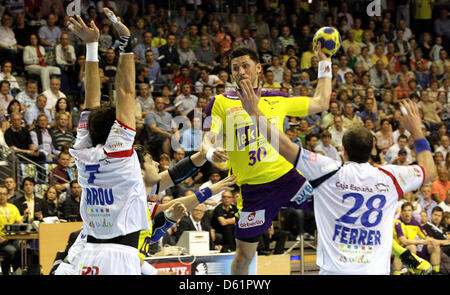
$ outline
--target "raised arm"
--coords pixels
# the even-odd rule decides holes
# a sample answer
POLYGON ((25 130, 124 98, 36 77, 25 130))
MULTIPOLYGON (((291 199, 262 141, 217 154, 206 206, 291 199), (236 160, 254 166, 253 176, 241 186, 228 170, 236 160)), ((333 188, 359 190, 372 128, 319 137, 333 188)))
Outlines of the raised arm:
POLYGON ((433 181, 436 175, 436 167, 434 163, 433 156, 427 140, 426 140, 421 128, 422 122, 418 108, 415 102, 414 102, 409 99, 404 99, 400 101, 401 108, 403 115, 399 119, 404 125, 406 130, 410 132, 412 137, 414 141, 414 146, 416 151, 416 155, 417 163, 422 166, 425 172, 425 183, 428 182, 433 181))
POLYGON ((100 34, 93 20, 90 24, 90 27, 86 25, 80 16, 76 16, 77 20, 71 17, 69 19, 66 25, 73 33, 86 43, 87 55, 86 53, 85 76, 84 82, 85 84, 85 108, 90 109, 94 108, 100 105, 101 92, 100 89, 100 82, 98 52, 98 42, 100 34))
POLYGON ((130 128, 136 129, 135 116, 135 106, 136 102, 135 100, 136 96, 135 91, 135 66, 134 53, 132 49, 130 37, 131 35, 130 31, 110 9, 104 8, 103 10, 119 34, 120 38, 119 43, 120 54, 119 58, 115 83, 116 95, 116 116, 119 121, 130 128))
POLYGON ((332 69, 331 58, 327 56, 322 52, 321 47, 320 41, 316 49, 316 54, 319 58, 318 71, 318 81, 314 95, 310 101, 308 112, 309 115, 315 114, 323 111, 328 110, 329 106, 332 89, 332 69))

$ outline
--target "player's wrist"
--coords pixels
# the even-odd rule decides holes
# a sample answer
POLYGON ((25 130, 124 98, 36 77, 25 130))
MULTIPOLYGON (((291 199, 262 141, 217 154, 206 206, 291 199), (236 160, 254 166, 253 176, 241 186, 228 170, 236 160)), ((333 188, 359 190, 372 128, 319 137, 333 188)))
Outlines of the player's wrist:
POLYGON ((320 60, 318 66, 318 79, 323 78, 328 78, 332 79, 332 64, 331 60, 320 60))
POLYGON ((86 43, 86 61, 93 62, 99 62, 98 55, 98 42, 88 42, 90 43, 86 43))
POLYGON ((206 154, 206 159, 210 162, 214 162, 213 157, 213 155, 216 150, 217 149, 213 147, 209 149, 206 154))

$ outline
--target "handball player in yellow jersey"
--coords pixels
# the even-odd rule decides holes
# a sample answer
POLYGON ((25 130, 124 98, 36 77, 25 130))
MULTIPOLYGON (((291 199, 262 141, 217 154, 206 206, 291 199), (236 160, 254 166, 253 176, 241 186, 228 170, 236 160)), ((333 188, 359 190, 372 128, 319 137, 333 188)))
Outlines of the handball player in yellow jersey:
MULTIPOLYGON (((226 148, 232 173, 236 176, 237 184, 240 188, 240 196, 237 204, 239 211, 235 224, 236 254, 231 267, 231 274, 248 274, 248 267, 256 252, 259 236, 269 228, 273 219, 281 207, 308 208, 312 190, 309 184, 294 167, 279 154, 276 148, 271 146, 259 132, 260 131, 243 108, 238 95, 239 87, 242 82, 250 83, 256 93, 259 84, 258 77, 262 70, 257 53, 248 48, 242 47, 233 51, 231 55, 231 63, 232 79, 238 84, 238 89, 232 90, 216 96, 211 100, 206 110, 207 117, 204 128, 206 140, 210 143, 207 154, 212 155, 218 149, 226 148)), ((328 110, 332 87, 331 78, 331 58, 323 54, 320 43, 316 50, 319 61, 319 80, 313 97, 292 97, 280 91, 259 91, 260 100, 259 107, 272 124, 282 130, 284 120, 286 116, 306 116, 328 110)), ((208 156, 208 160, 213 161, 212 156, 208 156)))

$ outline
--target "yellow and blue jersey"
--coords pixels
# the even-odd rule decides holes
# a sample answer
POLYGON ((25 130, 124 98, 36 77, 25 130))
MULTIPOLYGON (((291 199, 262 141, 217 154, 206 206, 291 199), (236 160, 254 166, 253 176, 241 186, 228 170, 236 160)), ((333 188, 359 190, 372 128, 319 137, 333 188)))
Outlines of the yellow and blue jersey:
POLYGON ((405 222, 400 216, 400 218, 394 221, 394 239, 398 242, 400 237, 404 236, 409 240, 415 240, 417 236, 422 239, 424 239, 428 236, 426 232, 422 227, 418 221, 413 218, 412 218, 410 222, 405 222))

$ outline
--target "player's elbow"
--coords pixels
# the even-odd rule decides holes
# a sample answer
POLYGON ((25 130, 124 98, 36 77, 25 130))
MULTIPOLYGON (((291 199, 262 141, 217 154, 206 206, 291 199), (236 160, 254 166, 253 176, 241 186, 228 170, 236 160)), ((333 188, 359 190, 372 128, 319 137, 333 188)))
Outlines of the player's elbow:
POLYGON ((425 178, 424 183, 428 183, 433 182, 436 178, 436 170, 433 168, 427 168, 429 169, 425 169, 425 178))

